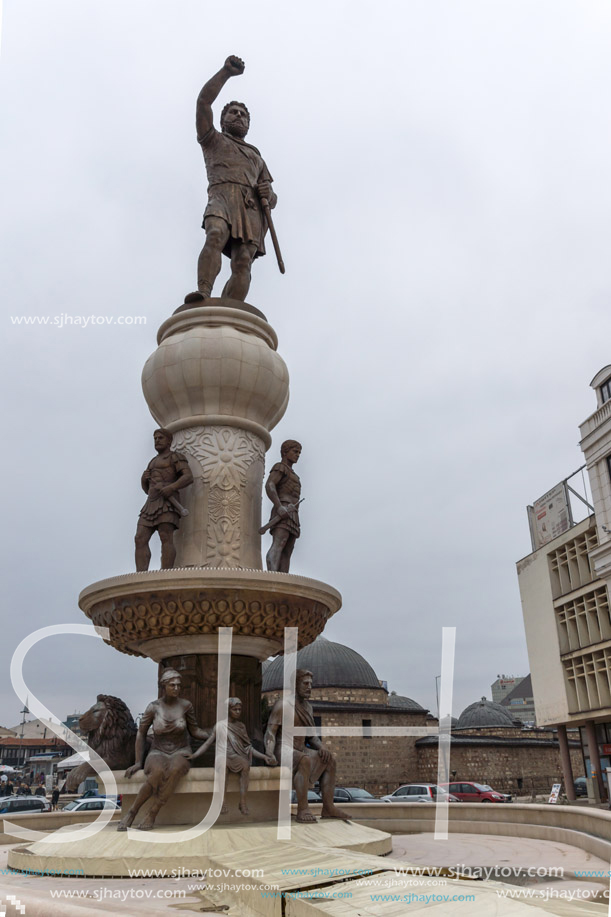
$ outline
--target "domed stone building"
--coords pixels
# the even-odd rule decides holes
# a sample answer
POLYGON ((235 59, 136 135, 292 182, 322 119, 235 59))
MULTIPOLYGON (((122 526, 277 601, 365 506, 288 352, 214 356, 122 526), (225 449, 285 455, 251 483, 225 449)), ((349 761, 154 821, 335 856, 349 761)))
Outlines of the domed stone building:
POLYGON ((481 700, 468 706, 463 710, 454 727, 453 732, 465 730, 498 729, 521 729, 521 721, 512 718, 506 707, 482 697, 481 700))
MULTIPOLYGON (((464 709, 452 729, 450 768, 453 780, 474 781, 490 785, 502 792, 525 795, 535 793, 540 794, 548 792, 554 782, 562 781, 562 772, 559 746, 556 734, 551 730, 525 728, 520 720, 512 717, 509 708, 483 698, 464 709)), ((435 781, 437 777, 438 736, 426 736, 416 742, 421 780, 435 781)), ((580 742, 568 742, 575 775, 583 772, 583 760, 580 742)))
MULTIPOLYGON (((319 636, 313 643, 297 652, 297 667, 313 672, 312 705, 317 726, 348 726, 358 729, 358 735, 325 737, 324 742, 338 758, 338 785, 363 787, 376 795, 390 792, 402 783, 419 779, 416 746, 417 736, 371 736, 371 727, 398 726, 428 726, 437 724, 427 710, 411 698, 388 692, 370 664, 356 650, 319 636)), ((283 657, 264 664, 262 692, 270 708, 282 691, 283 657)))

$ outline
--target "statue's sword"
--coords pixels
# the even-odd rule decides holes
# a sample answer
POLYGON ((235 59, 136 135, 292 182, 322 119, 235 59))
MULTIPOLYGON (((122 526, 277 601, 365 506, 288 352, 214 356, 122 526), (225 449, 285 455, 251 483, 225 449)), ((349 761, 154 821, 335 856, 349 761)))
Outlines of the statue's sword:
POLYGON ((180 514, 183 518, 184 517, 189 514, 189 510, 185 507, 175 498, 175 497, 171 496, 167 498, 169 501, 180 514))
MULTIPOLYGON (((172 495, 171 496, 162 498, 167 500, 171 503, 179 514, 183 517, 189 515, 189 510, 180 503, 177 498, 172 495)), ((153 481, 153 487, 158 487, 153 481)), ((163 486, 163 482, 161 482, 161 486, 163 486)))
POLYGON ((279 267, 281 274, 285 274, 285 268, 281 253, 277 236, 272 218, 268 199, 261 196, 260 201, 266 217, 279 267))
MULTIPOLYGON (((270 529, 286 518, 279 515, 274 515, 267 524, 259 529, 259 534, 262 535, 266 533, 270 529)), ((296 504, 288 504, 286 508, 289 512, 298 508, 305 498, 301 498, 296 504)))

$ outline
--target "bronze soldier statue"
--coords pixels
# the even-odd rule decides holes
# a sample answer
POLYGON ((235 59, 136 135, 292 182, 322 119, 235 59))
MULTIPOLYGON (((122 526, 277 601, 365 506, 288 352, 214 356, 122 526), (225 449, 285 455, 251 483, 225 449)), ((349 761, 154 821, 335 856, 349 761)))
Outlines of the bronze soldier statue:
MULTIPOLYGON (((293 784, 297 798, 297 821, 302 823, 315 822, 316 818, 309 808, 307 794, 309 787, 319 780, 323 802, 321 817, 348 819, 348 815, 337 807, 333 801, 336 778, 336 765, 335 758, 316 735, 313 710, 309 700, 311 694, 313 677, 311 671, 298 669, 296 673, 296 691, 294 713, 294 726, 311 728, 311 732, 306 736, 298 735, 293 738, 293 747, 288 749, 293 769, 293 784)), ((269 718, 264 740, 266 755, 275 757, 279 764, 283 764, 282 755, 283 738, 282 731, 283 707, 288 701, 281 697, 274 705, 269 718)))
POLYGON ((296 540, 300 534, 300 526, 298 505, 300 501, 301 485, 299 477, 293 470, 293 466, 299 459, 302 448, 296 440, 287 440, 281 444, 281 461, 273 466, 266 483, 266 492, 273 504, 270 521, 265 528, 270 530, 273 540, 266 557, 267 570, 288 573, 292 554, 296 540))
POLYGON ((135 538, 136 552, 135 550, 136 570, 139 572, 148 570, 151 556, 149 545, 153 532, 158 530, 161 542, 161 569, 173 568, 176 555, 174 544, 174 531, 178 528, 181 515, 185 515, 186 511, 176 499, 176 492, 192 483, 193 477, 185 455, 171 451, 172 433, 163 429, 159 429, 154 432, 154 442, 158 455, 150 461, 142 476, 141 482, 143 490, 147 493, 147 500, 140 513, 135 538))
POLYGON ((250 125, 250 115, 244 103, 231 101, 222 109, 219 133, 213 125, 212 105, 229 78, 243 74, 245 64, 240 58, 230 55, 221 69, 204 85, 197 100, 196 117, 197 138, 202 148, 208 177, 208 202, 203 218, 206 240, 198 261, 198 292, 187 294, 184 302, 196 305, 211 296, 213 284, 221 268, 222 253, 231 259, 231 275, 221 295, 244 302, 250 286, 252 260, 265 254, 264 238, 268 224, 264 208, 274 209, 277 198, 271 187, 272 178, 258 149, 244 140, 250 125))
MULTIPOLYGON (((246 795, 249 783, 250 769, 253 757, 262 760, 268 765, 276 765, 275 757, 263 754, 253 748, 245 726, 240 719, 242 711, 242 701, 236 697, 229 697, 228 702, 228 723, 217 723, 209 737, 190 758, 191 762, 203 755, 216 740, 221 729, 226 729, 227 735, 227 771, 240 774, 240 795, 239 810, 245 816, 250 815, 246 800, 246 795)), ((220 814, 226 814, 229 810, 224 801, 220 814)))

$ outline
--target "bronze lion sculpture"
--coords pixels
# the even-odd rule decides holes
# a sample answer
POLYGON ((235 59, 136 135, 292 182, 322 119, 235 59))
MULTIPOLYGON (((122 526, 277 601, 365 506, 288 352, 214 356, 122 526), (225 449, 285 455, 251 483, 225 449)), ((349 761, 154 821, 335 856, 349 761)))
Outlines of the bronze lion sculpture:
MULTIPOLYGON (((95 704, 80 717, 79 726, 82 732, 87 734, 87 743, 105 762, 110 770, 123 770, 131 766, 135 759, 135 741, 137 730, 135 722, 126 704, 119 698, 109 695, 99 694, 95 704)), ((66 792, 76 792, 81 782, 96 772, 90 763, 86 762, 74 769, 67 779, 65 788, 66 792)))

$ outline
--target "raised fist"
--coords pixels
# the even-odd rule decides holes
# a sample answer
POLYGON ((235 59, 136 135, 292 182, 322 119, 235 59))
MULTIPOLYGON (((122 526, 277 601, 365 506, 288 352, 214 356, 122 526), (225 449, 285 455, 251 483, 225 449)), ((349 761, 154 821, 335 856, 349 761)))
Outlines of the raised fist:
POLYGON ((238 57, 234 55, 229 55, 225 62, 224 67, 228 72, 230 76, 235 76, 240 75, 244 72, 245 66, 244 62, 238 57))

